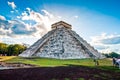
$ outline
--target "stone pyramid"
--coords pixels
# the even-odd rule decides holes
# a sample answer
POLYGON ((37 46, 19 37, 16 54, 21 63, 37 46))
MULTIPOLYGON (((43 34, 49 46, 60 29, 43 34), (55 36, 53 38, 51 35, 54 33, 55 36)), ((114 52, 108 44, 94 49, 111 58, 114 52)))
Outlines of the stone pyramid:
POLYGON ((45 57, 50 58, 67 59, 73 59, 88 58, 92 58, 90 57, 94 58, 97 57, 95 58, 100 58, 103 56, 89 44, 84 40, 77 34, 75 33, 77 32, 72 31, 72 26, 69 24, 65 22, 61 21, 59 22, 58 22, 54 24, 52 24, 52 30, 50 31, 46 34, 40 39, 31 46, 21 54, 18 56, 25 57, 45 57))

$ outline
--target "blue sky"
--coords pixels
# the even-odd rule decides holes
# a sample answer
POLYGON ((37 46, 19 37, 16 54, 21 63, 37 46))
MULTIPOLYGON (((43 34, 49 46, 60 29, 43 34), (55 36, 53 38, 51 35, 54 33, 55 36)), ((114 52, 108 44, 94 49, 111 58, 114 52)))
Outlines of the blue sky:
POLYGON ((55 22, 62 20, 67 22, 72 25, 73 30, 75 31, 82 37, 86 40, 99 51, 102 52, 108 52, 113 51, 118 52, 120 53, 120 27, 120 5, 119 7, 120 1, 118 0, 0 0, 1 5, 0 6, 0 40, 1 42, 10 43, 21 43, 32 44, 42 36, 50 30, 50 25, 55 22))

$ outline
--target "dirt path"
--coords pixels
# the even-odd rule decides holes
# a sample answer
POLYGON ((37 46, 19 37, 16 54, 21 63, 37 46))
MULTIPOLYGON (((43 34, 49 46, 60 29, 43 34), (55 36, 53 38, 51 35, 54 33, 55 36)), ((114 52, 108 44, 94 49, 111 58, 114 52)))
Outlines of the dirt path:
POLYGON ((11 59, 17 57, 15 56, 0 56, 0 61, 3 61, 11 59))
POLYGON ((120 80, 120 72, 116 72, 103 70, 99 69, 91 68, 80 66, 71 66, 67 67, 46 67, 32 68, 18 69, 4 70, 0 70, 0 80, 120 80))

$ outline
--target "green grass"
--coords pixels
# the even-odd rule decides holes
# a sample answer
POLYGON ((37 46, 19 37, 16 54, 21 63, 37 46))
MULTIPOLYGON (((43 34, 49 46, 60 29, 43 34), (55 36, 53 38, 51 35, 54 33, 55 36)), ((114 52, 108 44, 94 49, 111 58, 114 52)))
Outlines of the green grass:
POLYGON ((64 80, 71 80, 69 78, 65 78, 64 80))
MULTIPOLYGON (((83 78, 76 78, 76 80, 86 80, 83 78)), ((68 78, 64 78, 64 80, 73 80, 69 78, 68 78)), ((59 80, 57 79, 50 79, 53 80, 59 80)))
POLYGON ((112 60, 110 59, 101 59, 97 60, 99 61, 99 66, 95 66, 95 62, 94 64, 93 59, 69 59, 65 60, 59 59, 43 58, 26 58, 18 57, 14 57, 14 58, 7 60, 6 61, 6 62, 13 63, 23 63, 30 64, 42 67, 49 67, 62 66, 66 66, 75 65, 80 66, 78 65, 87 66, 93 68, 98 68, 107 70, 111 70, 120 72, 120 70, 117 68, 112 66, 112 60))
POLYGON ((5 61, 16 57, 17 56, 0 56, 0 61, 5 61))
POLYGON ((86 80, 83 78, 79 78, 76 80, 86 80))
POLYGON ((61 66, 74 65, 79 65, 90 66, 94 66, 94 63, 92 59, 69 59, 65 60, 59 59, 43 58, 28 58, 30 59, 26 58, 17 57, 10 59, 5 62, 14 63, 22 63, 31 64, 39 66, 43 66, 48 67, 46 66, 52 67, 57 66, 61 66))

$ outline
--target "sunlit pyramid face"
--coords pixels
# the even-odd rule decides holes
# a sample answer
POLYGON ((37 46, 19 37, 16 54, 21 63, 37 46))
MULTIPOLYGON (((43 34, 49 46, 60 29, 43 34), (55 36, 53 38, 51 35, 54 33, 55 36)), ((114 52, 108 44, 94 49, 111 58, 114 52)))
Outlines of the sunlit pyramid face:
POLYGON ((27 57, 46 57, 50 58, 67 59, 72 59, 91 58, 89 57, 96 58, 94 57, 99 58, 101 58, 102 57, 100 53, 91 46, 77 34, 75 33, 77 32, 72 31, 72 26, 69 24, 65 22, 61 21, 53 24, 52 25, 52 30, 50 31, 46 34, 40 39, 36 42, 29 48, 21 54, 18 56, 27 57))

